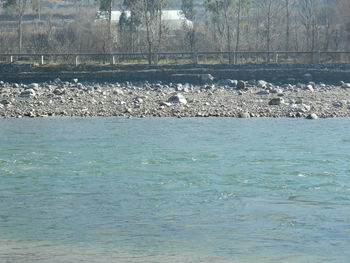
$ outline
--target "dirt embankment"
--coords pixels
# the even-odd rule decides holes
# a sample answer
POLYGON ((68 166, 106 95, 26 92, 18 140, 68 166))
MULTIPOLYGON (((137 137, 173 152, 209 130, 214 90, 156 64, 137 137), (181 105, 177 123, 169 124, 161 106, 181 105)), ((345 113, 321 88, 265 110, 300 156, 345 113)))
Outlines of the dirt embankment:
POLYGON ((125 66, 109 65, 97 66, 99 65, 83 65, 73 66, 69 65, 59 66, 36 66, 20 64, 0 64, 0 80, 10 82, 24 83, 49 81, 58 78, 64 81, 70 81, 77 78, 81 81, 111 82, 112 81, 118 82, 131 81, 153 81, 174 82, 196 84, 202 84, 201 74, 211 74, 217 80, 223 79, 256 80, 262 79, 271 82, 277 82, 293 84, 300 82, 304 83, 308 81, 330 83, 337 83, 340 81, 350 82, 350 64, 256 64, 234 65, 163 65, 156 66, 140 65, 125 66))

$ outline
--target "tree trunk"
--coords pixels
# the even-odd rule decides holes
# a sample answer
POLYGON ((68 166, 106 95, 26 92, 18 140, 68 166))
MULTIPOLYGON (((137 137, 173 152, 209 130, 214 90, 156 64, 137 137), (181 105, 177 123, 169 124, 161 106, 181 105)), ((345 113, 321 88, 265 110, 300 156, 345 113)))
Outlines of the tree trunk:
POLYGON ((21 13, 19 14, 18 25, 18 41, 19 39, 18 48, 18 53, 21 54, 22 52, 23 35, 23 14, 21 13))
POLYGON ((237 30, 236 41, 236 45, 235 52, 236 50, 235 60, 235 64, 237 64, 237 52, 239 51, 240 37, 240 32, 241 16, 241 8, 242 0, 239 0, 238 4, 237 21, 237 30))
POLYGON ((271 37, 271 21, 272 15, 271 11, 272 5, 272 0, 270 0, 268 6, 267 23, 267 44, 266 42, 267 48, 267 52, 268 52, 267 57, 267 61, 269 64, 270 60, 270 55, 271 37))
POLYGON ((285 50, 288 51, 289 51, 290 47, 290 43, 289 45, 290 39, 290 15, 289 0, 286 0, 286 43, 285 50))
POLYGON ((150 21, 147 13, 149 12, 146 10, 145 18, 146 30, 146 34, 148 50, 148 64, 152 65, 152 43, 151 34, 150 21))
POLYGON ((108 12, 109 10, 108 25, 108 38, 109 46, 108 51, 111 52, 112 52, 113 47, 112 30, 112 0, 110 0, 109 3, 109 7, 107 8, 109 8, 108 12))
POLYGON ((229 62, 231 65, 231 44, 230 27, 228 19, 227 11, 228 7, 226 7, 224 11, 224 15, 226 30, 227 46, 227 50, 229 53, 229 62))

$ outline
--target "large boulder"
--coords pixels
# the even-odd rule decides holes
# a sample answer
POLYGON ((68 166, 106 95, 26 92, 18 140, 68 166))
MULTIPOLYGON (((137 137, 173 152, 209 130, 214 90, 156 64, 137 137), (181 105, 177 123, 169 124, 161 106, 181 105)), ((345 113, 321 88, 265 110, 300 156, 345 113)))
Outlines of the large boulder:
POLYGON ((202 83, 206 83, 211 84, 213 82, 214 78, 211 74, 200 74, 200 79, 202 83))
POLYGON ((179 94, 176 94, 172 96, 168 99, 168 102, 175 104, 179 103, 182 104, 187 104, 187 100, 186 99, 182 94, 178 93, 179 94))
POLYGON ((266 88, 268 83, 267 82, 263 80, 259 80, 257 83, 257 87, 260 88, 264 88, 262 89, 266 88))
POLYGON ((225 80, 220 80, 217 84, 217 86, 221 86, 236 87, 237 85, 237 81, 235 80, 227 79, 223 79, 225 80))
POLYGON ((347 83, 341 82, 341 87, 344 89, 350 89, 350 83, 347 83))
POLYGON ((1 99, 0 104, 5 105, 9 105, 12 103, 10 101, 5 99, 6 100, 2 100, 1 99))
POLYGON ((39 88, 39 84, 37 83, 33 83, 29 84, 27 88, 29 89, 38 90, 39 88))
POLYGON ((269 105, 279 105, 284 104, 284 99, 279 97, 280 98, 274 98, 269 101, 269 105))
POLYGON ((33 89, 27 89, 23 91, 20 95, 20 97, 33 97, 37 94, 36 93, 33 89))
POLYGON ((313 120, 318 119, 318 116, 314 113, 309 114, 306 118, 308 119, 312 119, 313 120))
POLYGON ((237 82, 237 86, 235 87, 239 90, 242 90, 246 88, 246 83, 243 81, 241 80, 237 82))
POLYGON ((250 118, 251 117, 250 113, 246 112, 240 112, 238 115, 239 118, 250 118))

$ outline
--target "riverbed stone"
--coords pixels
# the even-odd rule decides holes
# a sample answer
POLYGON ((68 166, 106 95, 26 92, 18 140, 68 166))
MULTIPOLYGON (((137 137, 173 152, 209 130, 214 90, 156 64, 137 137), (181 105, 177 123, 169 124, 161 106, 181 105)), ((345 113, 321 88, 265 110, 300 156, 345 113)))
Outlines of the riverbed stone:
POLYGON ((350 83, 345 83, 343 81, 341 87, 344 89, 350 89, 350 83))
POLYGON ((33 89, 28 89, 24 90, 24 91, 20 93, 20 97, 33 97, 37 94, 36 93, 33 89))
POLYGON ((261 90, 263 91, 259 91, 255 94, 260 95, 266 95, 270 94, 269 90, 261 90))
POLYGON ((225 80, 220 80, 217 84, 217 86, 222 86, 233 87, 231 88, 236 87, 237 83, 238 82, 230 79, 223 79, 225 80))
POLYGON ((284 104, 284 99, 279 97, 280 98, 274 98, 269 101, 269 105, 279 105, 284 104))
POLYGON ((212 82, 214 79, 214 77, 210 74, 200 74, 200 79, 202 82, 203 83, 212 83, 212 82))
POLYGON ((313 85, 310 84, 306 86, 305 89, 306 90, 311 92, 315 92, 314 91, 313 85))
POLYGON ((318 118, 317 114, 313 113, 310 114, 305 118, 314 120, 318 119, 318 118))
POLYGON ((30 89, 38 90, 39 88, 39 84, 37 83, 31 83, 30 86, 29 84, 27 88, 30 89))
POLYGON ((238 115, 239 118, 250 118, 251 117, 250 113, 246 112, 240 112, 238 115))
POLYGON ((0 100, 0 104, 5 105, 10 105, 11 103, 12 102, 6 99, 4 100, 0 100))
POLYGON ((237 82, 237 84, 236 88, 239 90, 242 90, 246 88, 246 83, 244 81, 240 80, 237 82))
POLYGON ((187 100, 186 99, 182 94, 178 93, 179 94, 176 94, 172 96, 168 99, 168 102, 174 103, 174 104, 178 103, 183 104, 187 104, 187 100))

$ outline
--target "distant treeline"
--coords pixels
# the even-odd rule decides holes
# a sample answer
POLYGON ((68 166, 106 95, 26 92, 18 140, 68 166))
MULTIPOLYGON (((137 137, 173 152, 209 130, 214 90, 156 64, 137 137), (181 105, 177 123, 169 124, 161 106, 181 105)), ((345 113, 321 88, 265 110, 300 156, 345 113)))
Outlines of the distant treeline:
POLYGON ((47 52, 77 52, 81 53, 88 52, 98 53, 119 52, 195 51, 274 51, 278 50, 291 51, 328 51, 349 50, 350 44, 350 0, 183 0, 176 1, 156 0, 125 0, 121 1, 105 0, 77 0, 73 1, 57 0, 52 1, 36 0, 0 0, 1 5, 0 14, 0 53, 47 52), (162 10, 172 8, 177 5, 186 17, 193 22, 193 27, 186 24, 175 30, 168 28, 162 21, 162 10), (109 15, 111 10, 130 10, 131 16, 121 16, 122 20, 115 24, 109 15), (105 20, 96 20, 97 10, 104 11, 108 14, 105 20))

